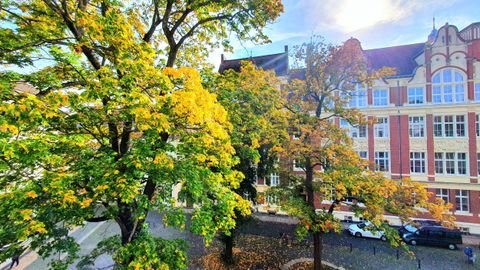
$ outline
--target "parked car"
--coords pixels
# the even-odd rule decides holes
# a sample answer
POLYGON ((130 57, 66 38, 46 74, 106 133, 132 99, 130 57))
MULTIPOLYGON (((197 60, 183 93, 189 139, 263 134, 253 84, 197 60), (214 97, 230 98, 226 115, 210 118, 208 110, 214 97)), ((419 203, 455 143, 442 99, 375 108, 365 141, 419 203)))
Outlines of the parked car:
POLYGON ((426 226, 441 226, 441 223, 437 221, 433 220, 413 220, 410 222, 406 223, 398 229, 398 230, 400 237, 407 233, 412 233, 416 232, 419 228, 426 226))
POLYGON ((348 229, 349 233, 353 236, 360 237, 366 237, 380 239, 385 242, 387 239, 383 231, 379 230, 375 225, 370 222, 366 221, 363 222, 359 223, 350 225, 348 229))
POLYGON ((424 226, 412 233, 407 233, 402 236, 403 240, 407 243, 413 245, 423 245, 442 246, 447 247, 452 250, 457 249, 457 245, 462 244, 462 236, 460 231, 455 229, 450 229, 445 227, 439 226, 424 226))

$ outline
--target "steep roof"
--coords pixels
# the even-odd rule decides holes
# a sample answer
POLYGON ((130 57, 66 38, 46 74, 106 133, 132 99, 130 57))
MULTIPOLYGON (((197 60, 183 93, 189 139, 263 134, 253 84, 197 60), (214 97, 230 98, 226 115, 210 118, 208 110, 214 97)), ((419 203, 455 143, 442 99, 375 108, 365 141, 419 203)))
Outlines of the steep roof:
POLYGON ((249 61, 253 62, 256 66, 265 70, 274 70, 277 76, 284 76, 288 74, 288 52, 286 52, 275 54, 260 56, 237 59, 227 60, 222 59, 219 69, 219 73, 223 73, 225 70, 232 69, 236 71, 240 71, 241 61, 249 61))
POLYGON ((408 76, 413 74, 417 64, 414 59, 423 51, 425 47, 425 43, 418 43, 412 44, 390 47, 365 50, 363 50, 368 62, 369 68, 374 69, 379 69, 383 67, 392 67, 396 69, 396 76, 408 76))

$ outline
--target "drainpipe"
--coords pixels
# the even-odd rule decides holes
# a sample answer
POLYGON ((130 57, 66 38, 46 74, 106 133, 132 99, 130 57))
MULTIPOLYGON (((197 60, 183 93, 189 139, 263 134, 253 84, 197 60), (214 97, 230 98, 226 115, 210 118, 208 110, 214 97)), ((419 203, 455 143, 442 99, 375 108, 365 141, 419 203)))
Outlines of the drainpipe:
POLYGON ((401 128, 400 111, 401 101, 399 80, 397 80, 397 105, 396 103, 397 109, 397 118, 399 143, 398 142, 399 156, 400 176, 400 181, 403 177, 402 172, 403 174, 402 157, 402 145, 401 128))

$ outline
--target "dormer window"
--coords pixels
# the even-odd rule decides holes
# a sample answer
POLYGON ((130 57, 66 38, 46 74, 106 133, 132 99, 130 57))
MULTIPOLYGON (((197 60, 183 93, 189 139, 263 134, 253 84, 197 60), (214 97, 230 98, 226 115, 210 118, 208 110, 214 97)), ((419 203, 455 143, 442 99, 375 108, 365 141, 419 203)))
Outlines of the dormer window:
POLYGON ((461 103, 465 102, 465 78, 464 73, 455 69, 443 69, 443 70, 436 72, 432 79, 432 102, 436 104, 449 103, 461 103))

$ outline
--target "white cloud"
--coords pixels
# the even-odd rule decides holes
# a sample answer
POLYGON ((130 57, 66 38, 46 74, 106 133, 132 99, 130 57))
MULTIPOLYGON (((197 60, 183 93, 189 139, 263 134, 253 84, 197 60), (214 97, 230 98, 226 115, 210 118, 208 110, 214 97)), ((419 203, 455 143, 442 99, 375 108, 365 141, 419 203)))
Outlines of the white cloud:
POLYGON ((326 0, 322 1, 308 0, 301 0, 301 6, 306 9, 306 13, 311 23, 315 23, 317 30, 325 29, 347 33, 351 33, 360 30, 369 28, 376 25, 381 24, 400 21, 415 15, 415 13, 429 9, 433 10, 435 9, 448 7, 453 5, 460 0, 424 0, 420 1, 400 0, 326 0))

